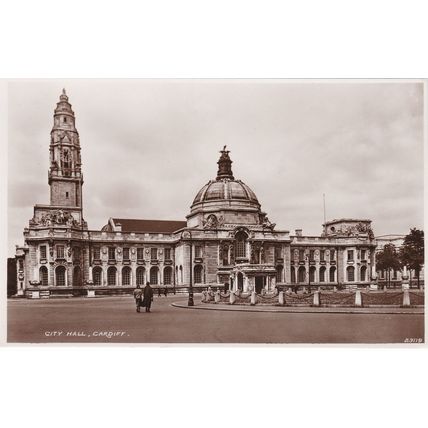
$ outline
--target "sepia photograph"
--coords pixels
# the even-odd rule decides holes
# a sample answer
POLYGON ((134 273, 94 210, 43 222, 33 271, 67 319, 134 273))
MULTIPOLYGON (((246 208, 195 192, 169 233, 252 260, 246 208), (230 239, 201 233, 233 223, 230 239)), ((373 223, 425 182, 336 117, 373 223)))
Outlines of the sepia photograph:
POLYGON ((8 81, 8 193, 7 342, 33 344, 119 344, 399 344, 410 347, 424 343, 424 88, 424 80, 173 79, 29 79, 8 81))

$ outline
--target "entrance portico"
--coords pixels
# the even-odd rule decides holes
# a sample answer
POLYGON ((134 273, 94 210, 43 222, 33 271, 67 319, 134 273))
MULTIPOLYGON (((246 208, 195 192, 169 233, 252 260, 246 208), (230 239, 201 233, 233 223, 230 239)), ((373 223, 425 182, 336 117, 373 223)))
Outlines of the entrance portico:
POLYGON ((233 285, 232 290, 235 291, 239 290, 246 292, 256 291, 259 295, 263 290, 268 291, 274 290, 275 286, 276 269, 274 265, 262 264, 252 264, 246 263, 244 264, 235 265, 231 273, 232 281, 233 285))

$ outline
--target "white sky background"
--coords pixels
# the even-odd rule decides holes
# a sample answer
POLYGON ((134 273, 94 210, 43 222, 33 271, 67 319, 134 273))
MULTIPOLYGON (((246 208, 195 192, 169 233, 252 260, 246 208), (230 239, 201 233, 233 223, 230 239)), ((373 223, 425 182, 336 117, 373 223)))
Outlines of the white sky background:
POLYGON ((407 233, 410 227, 423 227, 423 87, 422 83, 301 82, 258 80, 63 80, 17 81, 9 83, 9 256, 13 256, 15 244, 23 244, 22 233, 33 213, 33 205, 49 203, 48 169, 50 133, 53 122, 53 111, 64 86, 76 116, 82 151, 84 214, 90 229, 100 229, 110 217, 184 220, 195 195, 206 182, 216 176, 219 151, 226 143, 233 163, 233 174, 252 188, 270 219, 280 229, 302 228, 304 234, 320 235, 323 218, 323 193, 326 194, 327 219, 352 217, 373 219, 374 234, 407 233))

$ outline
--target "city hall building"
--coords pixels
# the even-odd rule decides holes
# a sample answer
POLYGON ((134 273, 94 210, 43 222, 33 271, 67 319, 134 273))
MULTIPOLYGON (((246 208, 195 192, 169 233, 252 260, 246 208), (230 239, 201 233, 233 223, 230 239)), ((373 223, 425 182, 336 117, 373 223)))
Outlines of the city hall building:
POLYGON ((218 160, 217 176, 204 185, 197 193, 184 220, 176 221, 110 218, 101 230, 91 230, 84 218, 82 194, 83 179, 80 140, 75 124, 75 115, 64 90, 55 109, 49 149, 50 163, 48 182, 50 189, 50 205, 34 205, 34 214, 24 232, 25 244, 16 248, 18 295, 29 295, 34 289, 46 296, 61 290, 102 290, 112 293, 149 282, 156 287, 205 286, 227 286, 233 290, 272 290, 277 286, 306 285, 327 286, 342 285, 350 287, 368 286, 375 277, 375 254, 376 244, 369 219, 343 219, 324 223, 320 236, 304 236, 301 230, 296 230, 294 235, 271 222, 263 211, 256 195, 243 181, 234 177, 229 151, 224 147, 218 160))

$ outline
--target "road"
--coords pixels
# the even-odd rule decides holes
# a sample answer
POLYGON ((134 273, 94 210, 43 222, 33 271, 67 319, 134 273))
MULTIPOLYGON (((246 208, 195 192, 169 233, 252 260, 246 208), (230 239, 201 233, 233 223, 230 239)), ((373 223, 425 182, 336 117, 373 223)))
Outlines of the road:
MULTIPOLYGON (((281 313, 220 311, 177 308, 170 305, 174 302, 184 302, 188 297, 178 296, 155 297, 151 313, 136 313, 132 297, 88 298, 37 300, 13 299, 8 301, 8 341, 28 343, 176 343, 239 343, 243 344, 274 343, 280 344, 315 343, 402 343, 407 339, 419 340, 424 337, 424 317, 420 314, 391 314, 281 313)), ((195 296, 195 302, 200 300, 200 296, 195 296)))

